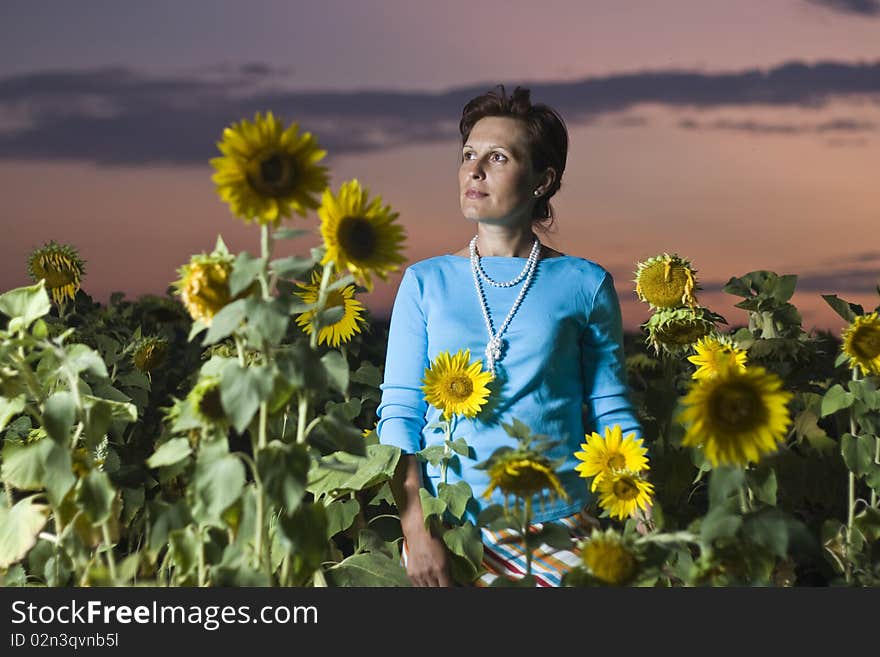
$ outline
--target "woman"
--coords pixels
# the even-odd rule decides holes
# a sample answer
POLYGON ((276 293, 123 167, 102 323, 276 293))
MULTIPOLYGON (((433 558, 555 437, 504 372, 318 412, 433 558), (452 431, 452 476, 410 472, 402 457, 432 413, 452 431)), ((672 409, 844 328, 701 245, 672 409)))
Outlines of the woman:
MULTIPOLYGON (((559 252, 540 243, 533 230, 553 217, 549 202, 560 187, 567 157, 568 137, 564 123, 555 111, 543 104, 531 105, 529 91, 518 87, 509 98, 502 87, 500 93, 489 92, 466 103, 461 120, 462 152, 459 173, 460 204, 463 216, 476 224, 476 236, 461 250, 414 263, 405 271, 392 312, 377 432, 382 443, 400 447, 403 455, 392 487, 401 516, 407 574, 416 586, 450 586, 449 561, 443 540, 425 527, 419 493, 422 486, 433 493, 440 469, 419 463, 414 454, 427 445, 443 443, 443 435, 430 428, 441 412, 426 403, 421 387, 425 369, 439 353, 469 349, 496 377, 492 391, 497 403, 490 413, 456 423, 454 436, 465 438, 475 458, 461 458, 459 471, 448 471, 448 482, 468 481, 478 501, 489 483, 486 471, 473 467, 502 445, 516 446, 501 424, 517 418, 533 431, 562 441, 546 456, 565 459, 557 473, 569 499, 557 499, 533 516, 533 523, 562 522, 575 534, 587 534, 594 521, 582 511, 591 499, 586 483, 574 469, 578 462, 573 455, 588 433, 619 423, 624 433, 642 433, 627 393, 619 304, 611 275, 596 263, 559 252)), ((485 566, 496 573, 517 573, 516 559, 492 543, 498 536, 484 530, 485 566)), ((548 560, 560 567, 538 578, 538 584, 556 585, 572 555, 564 554, 548 560)), ((497 489, 487 503, 504 502, 497 489)))

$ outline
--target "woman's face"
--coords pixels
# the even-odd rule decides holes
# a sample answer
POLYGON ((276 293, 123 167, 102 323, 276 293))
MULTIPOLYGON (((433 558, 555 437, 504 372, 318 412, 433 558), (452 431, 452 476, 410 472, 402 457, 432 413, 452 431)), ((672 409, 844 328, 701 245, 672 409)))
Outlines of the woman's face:
POLYGON ((537 198, 532 192, 541 184, 540 176, 533 171, 526 138, 525 128, 519 120, 508 117, 484 117, 474 125, 462 150, 462 159, 459 171, 460 205, 465 218, 500 225, 516 226, 531 222, 532 209, 537 198))

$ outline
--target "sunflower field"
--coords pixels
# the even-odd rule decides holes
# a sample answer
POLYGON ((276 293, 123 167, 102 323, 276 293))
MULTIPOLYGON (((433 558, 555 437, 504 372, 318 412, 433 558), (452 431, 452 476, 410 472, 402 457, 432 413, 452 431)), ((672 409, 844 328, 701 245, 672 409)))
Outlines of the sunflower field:
MULTIPOLYGON (((220 236, 211 250, 182 263, 169 296, 144 296, 132 303, 116 292, 105 307, 94 303, 82 288, 86 268, 75 247, 50 241, 30 254, 26 266, 35 284, 0 293, 0 584, 7 586, 409 586, 401 558, 402 532, 391 485, 402 461, 398 448, 380 444, 375 429, 388 331, 357 298, 406 263, 398 214, 354 179, 331 191, 318 140, 268 113, 226 127, 212 164, 217 193, 234 215, 259 231, 259 253, 230 252, 220 236), (299 256, 272 257, 275 244, 307 234, 282 224, 286 218, 317 213, 323 244, 299 256)), ((841 336, 805 331, 791 299, 798 279, 762 270, 731 278, 723 290, 738 298, 749 324, 736 329, 698 301, 699 281, 689 260, 665 252, 636 265, 633 291, 653 312, 640 333, 624 336, 630 392, 646 435, 623 434, 617 426, 584 437, 578 470, 594 492, 593 511, 601 526, 576 545, 583 559, 562 580, 565 586, 870 586, 880 582, 880 306, 868 310, 831 294, 823 298, 848 324, 841 336)), ((566 532, 528 530, 533 500, 566 495, 545 452, 555 443, 518 420, 506 426, 512 443, 480 465, 512 504, 487 506, 473 523, 464 512, 473 491, 464 483, 439 483, 436 497, 421 490, 425 521, 442 532, 457 583, 470 586, 482 573, 481 527, 517 532, 528 551, 543 543, 572 548, 566 532)), ((424 373, 425 400, 443 411, 444 442, 417 455, 444 469, 470 452, 454 429, 457 417, 476 417, 487 402, 490 374, 465 350, 439 356, 424 373)), ((497 579, 492 586, 533 586, 529 573, 517 580, 497 579)))

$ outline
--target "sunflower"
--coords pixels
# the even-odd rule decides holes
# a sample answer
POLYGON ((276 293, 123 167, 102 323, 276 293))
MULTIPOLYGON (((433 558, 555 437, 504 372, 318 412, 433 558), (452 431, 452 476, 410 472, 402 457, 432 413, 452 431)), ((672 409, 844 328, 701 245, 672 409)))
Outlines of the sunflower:
POLYGON ((207 425, 226 426, 226 415, 221 401, 220 382, 219 377, 210 376, 201 378, 193 388, 188 395, 188 400, 191 404, 196 416, 207 425))
POLYGON ((743 372, 746 368, 747 355, 745 351, 736 347, 723 338, 709 336, 705 336, 698 341, 694 347, 696 355, 690 356, 686 359, 698 367, 692 376, 693 379, 709 378, 716 375, 723 367, 734 367, 743 372))
POLYGON ((635 555, 626 545, 617 533, 610 529, 606 532, 595 530, 589 539, 580 544, 581 556, 584 564, 596 578, 607 584, 617 586, 625 585, 633 580, 638 570, 638 562, 635 555))
MULTIPOLYGON (((325 304, 325 309, 340 307, 343 311, 342 316, 336 321, 320 329, 318 344, 328 343, 335 348, 340 344, 350 341, 353 336, 361 331, 361 325, 367 321, 360 315, 365 310, 363 305, 354 297, 355 285, 349 285, 341 289, 333 289, 328 292, 325 304)), ((304 291, 295 293, 305 302, 314 305, 318 299, 322 275, 317 271, 313 271, 310 284, 296 283, 304 291)), ((298 315, 296 322, 308 335, 313 332, 312 320, 316 312, 310 310, 298 315)))
POLYGON ((326 168, 315 164, 327 154, 320 148, 311 133, 298 134, 298 123, 293 123, 285 129, 282 122, 269 111, 264 118, 257 112, 253 123, 245 120, 224 129, 222 141, 216 145, 224 155, 210 160, 216 172, 212 177, 221 199, 229 204, 233 213, 248 223, 255 221, 262 225, 277 225, 283 217, 290 217, 292 210, 305 217, 308 208, 315 209, 318 204, 314 196, 326 187, 328 181, 326 168))
POLYGON ((543 491, 549 491, 549 496, 567 500, 568 496, 556 474, 549 459, 532 450, 509 450, 491 459, 488 468, 490 483, 482 496, 488 500, 496 487, 506 495, 512 495, 528 501, 535 495, 543 495, 543 491))
POLYGON ((679 420, 690 425, 682 441, 682 445, 703 447, 706 457, 713 466, 724 465, 746 466, 750 462, 758 462, 763 454, 773 453, 784 440, 791 421, 787 405, 794 395, 782 389, 783 383, 779 377, 761 367, 755 366, 744 369, 724 368, 716 376, 694 382, 682 401, 685 408, 679 415, 679 420))
POLYGON ((491 373, 482 371, 482 361, 470 362, 470 349, 451 354, 442 351, 425 371, 422 388, 427 402, 442 411, 445 419, 449 420, 455 413, 470 418, 475 417, 486 402, 489 394, 487 384, 492 378, 491 373))
POLYGON ((586 437, 587 442, 580 445, 584 451, 575 452, 574 456, 584 462, 574 467, 583 478, 593 477, 591 490, 595 491, 599 483, 615 471, 624 470, 639 472, 649 469, 648 462, 644 455, 648 450, 642 446, 643 440, 636 438, 636 433, 630 433, 623 439, 621 427, 616 424, 611 427, 606 427, 604 437, 595 432, 586 437))
POLYGON ((642 477, 639 473, 624 470, 613 472, 602 479, 598 486, 599 492, 599 503, 602 508, 608 511, 611 516, 623 520, 634 512, 637 507, 646 510, 651 501, 653 493, 653 485, 642 477))
POLYGON ((683 306, 696 307, 697 302, 693 292, 699 288, 695 279, 695 271, 689 261, 673 254, 664 253, 637 264, 636 279, 636 293, 641 300, 648 303, 653 308, 677 308, 683 306))
POLYGON ((44 278, 46 287, 56 305, 60 305, 67 299, 73 301, 81 285, 81 280, 85 272, 84 263, 73 246, 50 241, 45 245, 34 250, 28 257, 28 273, 36 283, 44 278))
POLYGON ((168 341, 162 338, 154 337, 145 337, 138 342, 134 349, 132 357, 132 362, 138 370, 145 373, 149 373, 163 362, 167 356, 168 346, 168 341))
POLYGON ((321 219, 320 229, 326 250, 320 264, 333 263, 338 273, 348 269, 369 291, 373 289, 371 274, 375 274, 383 280, 387 280, 387 273, 395 270, 405 262, 401 249, 405 234, 403 228, 395 222, 398 214, 391 211, 390 206, 383 207, 381 196, 368 202, 369 193, 356 179, 346 182, 341 186, 338 196, 334 196, 329 189, 325 190, 318 213, 321 219))
POLYGON ((646 342, 653 347, 655 353, 659 355, 661 351, 673 356, 679 356, 688 350, 689 346, 715 331, 715 321, 725 321, 719 316, 705 308, 699 307, 694 309, 690 308, 664 309, 658 310, 642 327, 648 332, 646 342))
POLYGON ((858 365, 864 375, 880 375, 880 320, 876 311, 868 315, 856 317, 853 323, 843 331, 843 351, 849 358, 849 366, 852 370, 858 365))
POLYGON ((229 286, 229 279, 234 259, 230 254, 216 251, 209 255, 202 254, 193 256, 188 264, 181 267, 178 272, 180 278, 172 284, 176 289, 183 303, 193 320, 200 320, 209 327, 214 316, 218 312, 231 301, 229 286))

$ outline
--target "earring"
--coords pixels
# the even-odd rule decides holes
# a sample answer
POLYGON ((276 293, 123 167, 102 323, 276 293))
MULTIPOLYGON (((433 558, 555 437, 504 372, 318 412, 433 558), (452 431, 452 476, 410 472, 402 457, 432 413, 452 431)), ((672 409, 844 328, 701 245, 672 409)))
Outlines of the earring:
POLYGON ((535 189, 533 193, 535 197, 540 196, 541 192, 539 189, 535 189))

